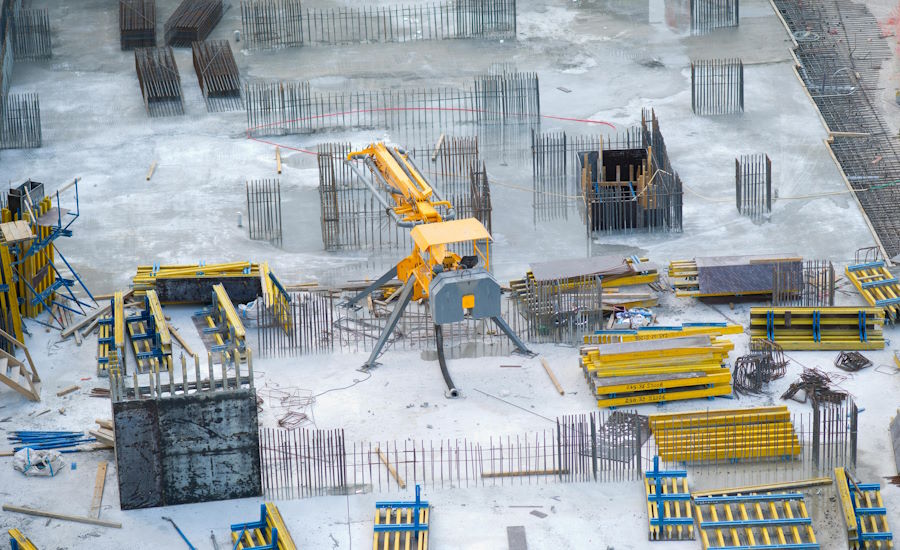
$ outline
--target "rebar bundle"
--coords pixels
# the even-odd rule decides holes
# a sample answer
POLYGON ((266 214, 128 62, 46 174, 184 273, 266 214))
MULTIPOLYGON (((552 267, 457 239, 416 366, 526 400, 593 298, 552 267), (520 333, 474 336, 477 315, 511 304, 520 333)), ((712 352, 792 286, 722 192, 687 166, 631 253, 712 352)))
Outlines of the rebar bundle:
POLYGON ((156 0, 119 0, 119 13, 120 45, 122 50, 131 50, 137 48, 156 47, 156 0))
POLYGON ((834 306, 835 294, 835 273, 833 265, 830 261, 815 261, 801 262, 773 262, 773 288, 772 297, 774 306, 801 306, 805 307, 834 306))
POLYGON ((0 148, 5 149, 37 148, 42 146, 42 137, 40 107, 38 94, 11 94, 6 97, 0 131, 0 148))
POLYGON ((878 21, 864 4, 837 0, 824 0, 811 3, 788 0, 774 0, 778 12, 794 36, 796 45, 794 52, 799 62, 798 71, 829 130, 835 134, 829 141, 829 146, 866 214, 887 258, 900 254, 900 217, 896 214, 900 206, 900 147, 896 142, 896 132, 892 131, 882 115, 882 86, 879 82, 882 64, 892 57, 892 52, 878 21))
POLYGON ((151 117, 161 116, 184 115, 182 91, 180 77, 171 46, 156 48, 141 48, 135 50, 135 66, 145 106, 151 117))
POLYGON ((832 389, 831 384, 835 383, 831 376, 821 370, 813 368, 804 368, 799 380, 793 382, 781 397, 783 399, 792 399, 801 403, 811 401, 814 408, 820 403, 842 403, 848 396, 846 391, 832 389), (802 400, 797 396, 802 391, 802 400))
POLYGON ((48 9, 20 9, 12 16, 12 31, 14 59, 18 61, 23 60, 37 60, 48 59, 52 57, 51 42, 51 33, 49 13, 48 9))
POLYGON ((265 307, 261 300, 257 300, 257 346, 261 357, 286 356, 334 352, 335 339, 335 297, 334 292, 311 290, 289 293, 290 300, 285 311, 277 312, 270 308, 265 307))
POLYGON ((302 9, 300 0, 241 0, 242 32, 247 49, 261 49, 307 45, 385 42, 399 42, 472 38, 491 38, 514 39, 516 34, 516 0, 455 0, 429 4, 374 6, 324 9, 302 9))
POLYGON ((165 24, 165 43, 170 46, 181 47, 190 47, 193 42, 205 40, 222 18, 223 10, 223 0, 183 0, 165 24))
POLYGON ((747 395, 755 395, 763 393, 765 387, 772 381, 781 378, 785 375, 788 362, 784 357, 782 348, 776 343, 766 340, 751 340, 750 354, 737 358, 733 370, 732 382, 735 393, 747 395))
POLYGON ((703 34, 708 33, 717 28, 728 27, 735 27, 739 25, 739 0, 690 0, 691 30, 692 34, 703 34))
POLYGON ((835 359, 834 364, 836 367, 849 372, 855 372, 871 366, 873 365, 872 361, 867 358, 860 353, 855 351, 841 351, 835 359))
POLYGON ((767 154, 745 155, 735 160, 735 185, 737 210, 742 215, 747 216, 756 221, 761 220, 771 214, 772 200, 772 180, 771 161, 767 154))
POLYGON ((264 240, 280 245, 282 240, 282 230, 280 182, 276 180, 254 180, 246 182, 247 206, 249 235, 251 240, 264 240))
POLYGON ((744 112, 744 95, 743 64, 741 59, 725 59, 721 60, 696 60, 691 62, 691 101, 693 113, 700 115, 720 115, 740 113, 744 112))
POLYGON ((230 44, 225 40, 211 41, 194 42, 192 46, 193 62, 199 85, 206 101, 207 110, 211 112, 233 110, 239 109, 243 107, 241 86, 239 72, 230 44))

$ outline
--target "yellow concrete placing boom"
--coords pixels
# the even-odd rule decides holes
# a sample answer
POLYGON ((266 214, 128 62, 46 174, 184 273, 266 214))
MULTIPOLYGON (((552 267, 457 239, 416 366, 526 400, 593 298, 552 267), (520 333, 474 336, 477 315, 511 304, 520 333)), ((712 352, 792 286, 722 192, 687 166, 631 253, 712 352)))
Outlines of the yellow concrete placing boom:
POLYGON ((474 218, 456 220, 453 205, 440 197, 405 151, 379 142, 359 151, 349 153, 346 162, 361 181, 366 184, 399 226, 409 228, 414 250, 393 268, 349 301, 348 305, 354 305, 396 276, 403 284, 399 301, 391 315, 364 368, 374 367, 384 345, 409 302, 428 299, 438 339, 438 352, 444 374, 452 395, 456 395, 443 361, 441 325, 469 318, 490 318, 506 333, 521 352, 531 354, 500 316, 500 286, 488 271, 490 264, 490 234, 480 221, 474 218), (461 256, 451 250, 451 244, 471 243, 471 255, 461 256), (360 159, 373 175, 374 183, 353 164, 360 159))

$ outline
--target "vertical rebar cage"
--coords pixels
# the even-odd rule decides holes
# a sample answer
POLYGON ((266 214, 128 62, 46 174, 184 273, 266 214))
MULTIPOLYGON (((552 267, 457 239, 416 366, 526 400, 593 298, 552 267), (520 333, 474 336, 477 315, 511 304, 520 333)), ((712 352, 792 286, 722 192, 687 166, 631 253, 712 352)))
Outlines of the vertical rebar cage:
POLYGON ((691 65, 691 99, 692 111, 699 115, 722 115, 740 113, 744 112, 744 87, 743 64, 741 59, 714 59, 712 60, 692 60, 691 65))
POLYGON ((784 307, 792 306, 807 307, 827 307, 834 306, 835 290, 835 272, 832 262, 824 260, 814 260, 802 262, 775 262, 773 269, 773 305, 784 307))
POLYGON ((692 34, 706 34, 717 28, 730 27, 735 27, 739 25, 739 0, 690 0, 691 28, 692 34))
POLYGON ((735 184, 737 209, 740 214, 751 218, 756 221, 768 217, 772 209, 772 180, 771 161, 767 154, 744 155, 735 160, 735 184))
POLYGON ((280 183, 277 179, 267 180, 254 180, 246 182, 247 205, 249 236, 251 240, 264 240, 280 246, 282 239, 282 217, 280 183))

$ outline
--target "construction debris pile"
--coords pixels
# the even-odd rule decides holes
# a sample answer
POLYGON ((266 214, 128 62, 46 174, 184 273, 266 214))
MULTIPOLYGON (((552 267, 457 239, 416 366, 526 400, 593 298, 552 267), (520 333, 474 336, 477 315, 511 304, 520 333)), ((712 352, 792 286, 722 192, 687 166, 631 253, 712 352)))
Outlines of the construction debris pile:
POLYGON ((800 403, 812 402, 813 408, 824 402, 833 403, 839 403, 845 400, 848 395, 846 391, 833 389, 832 384, 838 382, 837 375, 830 375, 818 369, 812 368, 804 368, 803 372, 798 380, 792 383, 781 397, 783 399, 792 399, 800 403))

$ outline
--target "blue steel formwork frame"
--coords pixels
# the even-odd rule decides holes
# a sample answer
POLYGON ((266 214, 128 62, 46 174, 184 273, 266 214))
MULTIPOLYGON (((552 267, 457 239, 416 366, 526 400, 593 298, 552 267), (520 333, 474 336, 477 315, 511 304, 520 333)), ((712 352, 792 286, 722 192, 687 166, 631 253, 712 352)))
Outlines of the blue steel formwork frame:
MULTIPOLYGON (((60 237, 72 237, 72 232, 70 228, 80 215, 80 203, 78 189, 79 178, 75 178, 71 184, 65 186, 63 190, 73 185, 75 196, 75 212, 67 211, 65 215, 70 218, 63 226, 63 213, 60 205, 59 190, 55 192, 56 197, 57 223, 53 226, 49 235, 42 239, 37 237, 31 242, 31 246, 24 252, 18 249, 18 245, 11 245, 12 249, 16 251, 17 260, 11 263, 18 279, 18 271, 15 266, 21 265, 24 261, 49 247, 53 247, 54 252, 63 262, 74 278, 70 279, 64 278, 52 260, 48 264, 56 274, 56 279, 48 288, 39 293, 27 280, 22 279, 32 295, 31 304, 35 305, 41 303, 49 310, 52 304, 77 314, 85 314, 84 307, 92 308, 91 305, 77 299, 71 289, 77 283, 97 306, 96 300, 83 281, 55 244, 56 239, 60 237), (50 298, 58 290, 64 288, 68 294, 67 299, 80 307, 79 311, 65 304, 50 298)), ((39 235, 38 226, 38 218, 29 197, 25 204, 29 214, 31 230, 34 235, 39 235)))
POLYGON ((645 472, 645 476, 655 488, 655 493, 646 495, 648 502, 656 505, 658 518, 648 518, 650 527, 660 527, 660 533, 664 533, 667 526, 693 526, 694 520, 693 516, 681 517, 665 517, 666 503, 671 502, 685 502, 690 503, 691 499, 690 493, 664 493, 664 480, 686 478, 687 474, 686 470, 672 470, 660 471, 659 466, 659 457, 654 455, 653 464, 653 470, 645 472))
POLYGON ((414 519, 413 523, 383 524, 377 524, 373 526, 375 533, 382 532, 403 532, 408 531, 412 533, 416 540, 420 532, 429 531, 429 524, 420 522, 419 518, 421 510, 430 508, 429 501, 421 501, 421 487, 417 483, 415 490, 416 500, 411 502, 409 501, 380 501, 376 502, 376 509, 393 508, 411 509, 413 514, 414 519))

